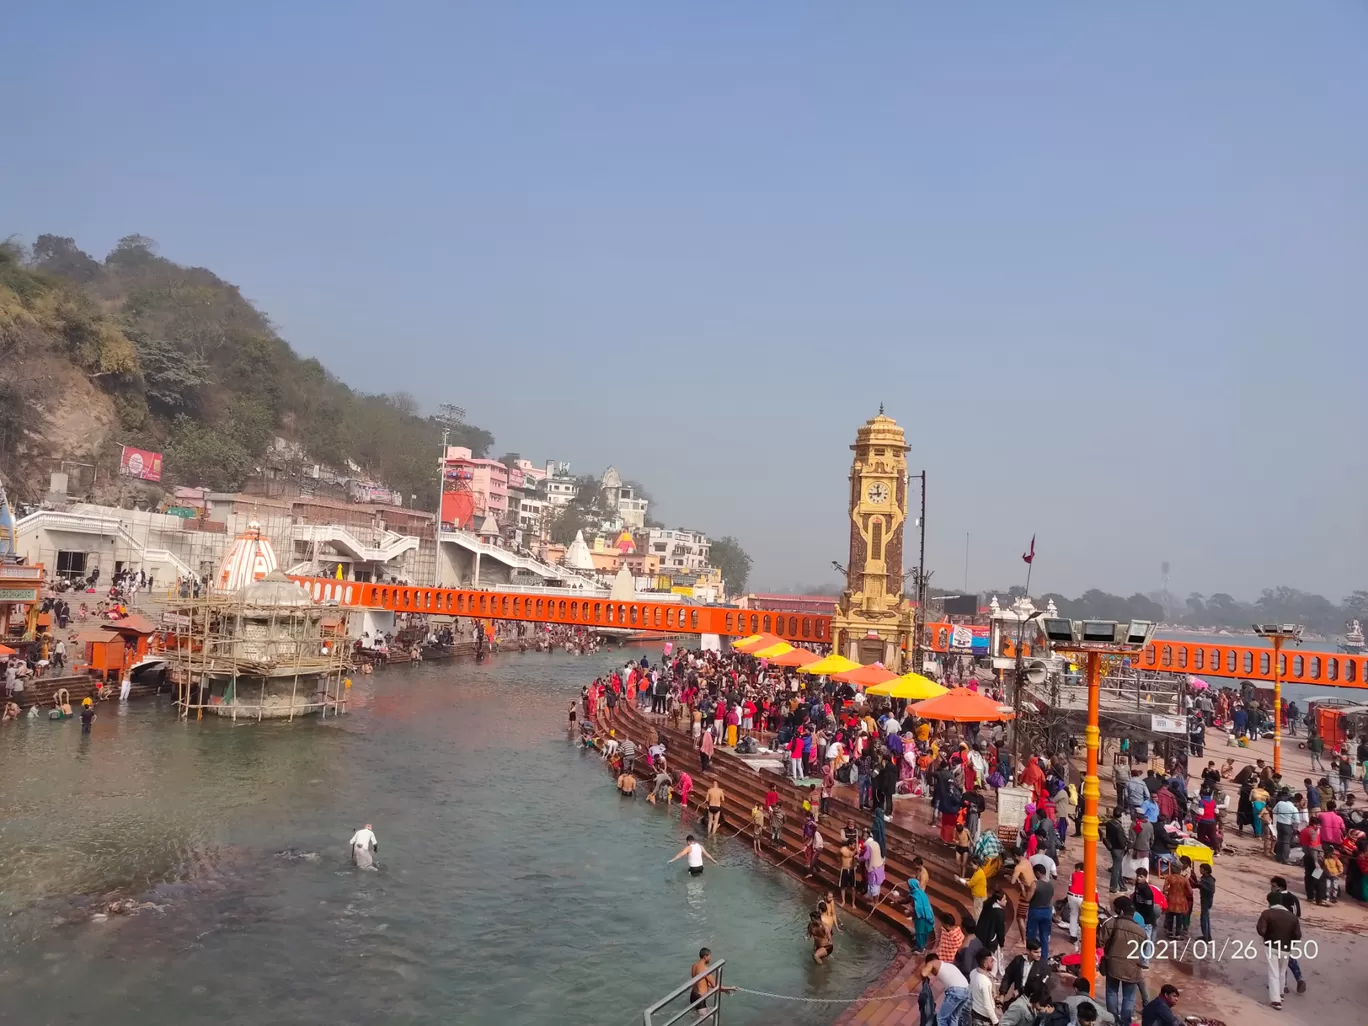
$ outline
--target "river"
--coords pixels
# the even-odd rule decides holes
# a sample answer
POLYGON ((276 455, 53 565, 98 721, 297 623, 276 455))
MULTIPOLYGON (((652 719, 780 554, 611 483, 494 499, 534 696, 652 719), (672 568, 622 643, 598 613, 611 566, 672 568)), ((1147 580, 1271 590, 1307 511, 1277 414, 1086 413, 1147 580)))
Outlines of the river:
MULTIPOLYGON (((641 1008, 680 982, 702 944, 727 960, 726 981, 781 994, 836 997, 859 994, 890 962, 895 948, 879 933, 850 921, 831 965, 814 967, 803 933, 813 894, 730 839, 711 846, 722 864, 695 880, 669 858, 682 846, 686 826, 645 803, 620 800, 596 757, 565 740, 564 713, 581 686, 621 654, 591 656, 500 654, 486 663, 431 663, 357 678, 351 712, 341 718, 292 724, 180 723, 162 701, 102 706, 91 736, 81 736, 78 722, 21 721, 0 731, 5 770, 0 827, 0 1021, 115 1026, 214 1023, 591 1023, 619 1026, 640 1022, 641 1008), (361 872, 349 866, 344 842, 366 820, 380 836, 379 872, 361 872), (100 920, 92 915, 109 896, 134 897, 160 907, 100 920)), ((738 994, 728 1022, 829 1023, 841 1006, 777 1002, 738 994)))

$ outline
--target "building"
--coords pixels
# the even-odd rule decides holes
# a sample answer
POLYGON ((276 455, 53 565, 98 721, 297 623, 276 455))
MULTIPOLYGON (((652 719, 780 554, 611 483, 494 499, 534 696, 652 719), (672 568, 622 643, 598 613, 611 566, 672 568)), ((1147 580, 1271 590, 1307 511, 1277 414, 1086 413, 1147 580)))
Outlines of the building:
POLYGON ((646 551, 660 558, 662 573, 681 571, 700 573, 710 568, 709 561, 710 542, 707 536, 701 532, 682 529, 650 529, 648 536, 646 551))
POLYGON ((547 473, 543 480, 546 502, 552 506, 566 506, 578 495, 579 489, 578 483, 570 472, 570 463, 551 461, 547 465, 547 473))
POLYGON ((834 597, 815 595, 768 594, 752 593, 740 597, 737 601, 737 605, 740 609, 790 612, 808 615, 833 615, 838 600, 834 597))
POLYGON ((846 587, 838 600, 832 622, 833 651, 863 664, 879 662, 894 672, 901 672, 914 628, 914 606, 903 598, 903 531, 907 515, 907 445, 902 428, 881 411, 858 429, 851 472, 849 497, 850 541, 846 587))
POLYGON ((444 523, 459 523, 462 518, 458 514, 459 500, 455 497, 467 489, 474 500, 474 515, 482 519, 486 515, 493 515, 502 524, 508 520, 509 504, 510 468, 498 460, 473 457, 471 449, 464 447, 451 446, 446 448, 443 470, 444 481, 457 485, 456 491, 444 489, 442 504, 442 519, 444 523))

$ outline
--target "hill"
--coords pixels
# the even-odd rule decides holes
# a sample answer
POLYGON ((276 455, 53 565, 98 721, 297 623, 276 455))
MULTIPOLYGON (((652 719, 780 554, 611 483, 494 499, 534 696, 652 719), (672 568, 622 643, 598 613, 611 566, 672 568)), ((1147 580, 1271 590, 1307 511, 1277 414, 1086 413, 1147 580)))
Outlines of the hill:
POLYGON ((0 432, 0 470, 21 498, 35 498, 46 489, 48 474, 63 459, 96 464, 101 480, 113 483, 121 444, 165 452, 163 483, 237 489, 255 471, 279 436, 295 443, 312 461, 341 469, 355 463, 363 475, 417 498, 420 508, 433 508, 437 485, 433 466, 444 426, 451 427, 451 442, 487 456, 494 436, 476 426, 421 416, 411 396, 363 394, 338 380, 317 359, 300 357, 236 287, 203 268, 181 266, 158 255, 152 239, 128 235, 100 262, 68 238, 42 234, 30 249, 12 240, 0 246, 0 432))

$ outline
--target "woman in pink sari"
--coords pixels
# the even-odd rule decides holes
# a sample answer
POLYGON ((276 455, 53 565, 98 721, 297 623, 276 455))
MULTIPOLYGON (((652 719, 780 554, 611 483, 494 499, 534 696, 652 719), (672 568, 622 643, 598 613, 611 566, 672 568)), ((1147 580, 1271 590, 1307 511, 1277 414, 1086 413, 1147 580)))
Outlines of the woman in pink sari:
POLYGON ((681 771, 678 775, 676 788, 682 809, 682 818, 687 817, 688 813, 689 799, 693 786, 693 782, 691 776, 685 771, 681 771))

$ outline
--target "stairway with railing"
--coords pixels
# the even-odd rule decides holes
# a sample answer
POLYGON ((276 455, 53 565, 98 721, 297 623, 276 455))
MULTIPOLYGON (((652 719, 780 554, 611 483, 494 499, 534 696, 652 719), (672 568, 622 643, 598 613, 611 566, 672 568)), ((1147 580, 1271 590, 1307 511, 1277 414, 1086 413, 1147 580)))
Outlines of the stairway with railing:
POLYGON ((21 537, 39 529, 118 538, 141 557, 141 562, 148 566, 163 565, 174 571, 176 576, 193 576, 196 572, 183 560, 169 549, 149 547, 133 533, 123 521, 117 518, 92 513, 46 509, 39 509, 18 520, 16 524, 16 537, 21 537))

